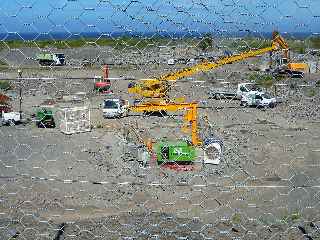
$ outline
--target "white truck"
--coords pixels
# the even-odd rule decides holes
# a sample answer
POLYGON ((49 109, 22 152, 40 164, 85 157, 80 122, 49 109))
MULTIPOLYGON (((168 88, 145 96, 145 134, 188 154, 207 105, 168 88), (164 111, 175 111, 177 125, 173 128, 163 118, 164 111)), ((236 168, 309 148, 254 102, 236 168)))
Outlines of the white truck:
POLYGON ((175 63, 175 59, 168 59, 167 64, 170 65, 174 65, 175 63))
POLYGON ((63 53, 41 53, 37 55, 36 58, 40 65, 45 66, 59 66, 66 65, 65 56, 63 53))
POLYGON ((102 110, 104 119, 105 118, 118 118, 123 117, 128 115, 129 109, 129 102, 120 98, 116 98, 118 99, 106 99, 104 100, 102 110))
POLYGON ((1 113, 0 120, 1 125, 8 125, 12 126, 16 125, 16 124, 21 122, 20 113, 18 112, 8 112, 6 113, 2 111, 1 113))
POLYGON ((254 83, 246 82, 248 83, 240 83, 238 84, 236 89, 230 88, 230 82, 222 82, 222 84, 228 85, 227 87, 215 89, 211 89, 208 93, 209 94, 209 98, 217 99, 221 99, 228 98, 240 100, 243 94, 246 94, 252 91, 255 92, 262 92, 262 90, 254 83))
POLYGON ((260 108, 264 108, 268 107, 272 108, 276 106, 278 102, 276 98, 271 96, 270 94, 266 93, 252 91, 250 92, 242 95, 241 100, 241 106, 247 107, 247 106, 260 108))

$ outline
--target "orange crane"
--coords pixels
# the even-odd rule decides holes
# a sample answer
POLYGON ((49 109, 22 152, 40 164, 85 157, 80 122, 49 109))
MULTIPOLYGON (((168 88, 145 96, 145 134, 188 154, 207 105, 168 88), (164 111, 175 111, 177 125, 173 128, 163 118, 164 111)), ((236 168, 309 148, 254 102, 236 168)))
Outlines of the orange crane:
POLYGON ((131 111, 140 112, 151 112, 172 111, 176 111, 185 110, 186 112, 184 116, 184 119, 185 123, 182 128, 185 133, 191 129, 191 141, 194 146, 200 145, 202 143, 198 135, 197 117, 197 111, 198 105, 195 101, 190 103, 180 103, 148 104, 141 104, 129 107, 131 111))

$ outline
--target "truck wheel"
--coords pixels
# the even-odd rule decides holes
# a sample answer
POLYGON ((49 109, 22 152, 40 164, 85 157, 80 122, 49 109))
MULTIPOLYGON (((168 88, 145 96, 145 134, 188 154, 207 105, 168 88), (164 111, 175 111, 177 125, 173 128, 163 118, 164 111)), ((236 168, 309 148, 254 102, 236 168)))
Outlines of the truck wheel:
POLYGON ((247 107, 248 104, 246 102, 242 102, 241 101, 240 106, 245 107, 247 107))
POLYGON ((270 103, 269 106, 270 108, 274 108, 275 107, 275 103, 270 103))
POLYGON ((9 125, 11 126, 15 126, 16 124, 15 120, 11 119, 9 121, 9 125))
POLYGON ((224 95, 219 93, 220 94, 216 94, 215 98, 216 100, 220 100, 225 98, 224 95))
POLYGON ((219 94, 219 99, 226 99, 226 98, 224 94, 219 94))

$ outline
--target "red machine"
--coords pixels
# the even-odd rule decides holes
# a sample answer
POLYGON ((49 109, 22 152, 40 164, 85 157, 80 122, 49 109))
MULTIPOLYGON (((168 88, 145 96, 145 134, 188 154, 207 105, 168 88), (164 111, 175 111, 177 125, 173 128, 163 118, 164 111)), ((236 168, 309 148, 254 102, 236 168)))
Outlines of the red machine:
POLYGON ((3 112, 8 113, 6 112, 10 112, 12 111, 10 103, 9 104, 10 99, 9 97, 0 93, 0 115, 3 112))
POLYGON ((101 93, 107 94, 105 93, 111 93, 111 89, 110 91, 111 86, 110 79, 108 77, 109 72, 108 65, 104 65, 103 68, 103 77, 99 76, 100 77, 95 77, 95 90, 101 93))

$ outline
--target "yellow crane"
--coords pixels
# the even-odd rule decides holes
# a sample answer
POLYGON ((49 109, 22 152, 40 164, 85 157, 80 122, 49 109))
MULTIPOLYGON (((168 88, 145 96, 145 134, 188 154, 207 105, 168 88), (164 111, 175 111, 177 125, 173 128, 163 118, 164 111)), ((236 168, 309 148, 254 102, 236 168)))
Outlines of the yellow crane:
POLYGON ((201 141, 198 135, 197 115, 197 111, 198 105, 195 101, 190 103, 171 103, 149 104, 141 104, 129 107, 131 111, 140 112, 154 112, 169 111, 173 111, 173 112, 182 110, 186 111, 184 118, 185 123, 182 128, 185 133, 191 129, 191 141, 194 146, 200 145, 201 141))
POLYGON ((272 34, 272 42, 271 46, 255 50, 251 50, 238 54, 222 58, 214 62, 204 61, 191 67, 185 68, 181 70, 163 75, 157 78, 153 79, 142 79, 137 82, 133 82, 129 83, 128 88, 129 94, 133 94, 141 96, 143 98, 168 98, 167 94, 170 88, 170 81, 175 81, 182 78, 191 76, 197 73, 201 72, 205 72, 219 67, 228 64, 243 60, 248 58, 255 57, 264 53, 277 51, 281 50, 283 51, 284 59, 289 59, 289 47, 284 39, 278 32, 274 31, 272 34))

